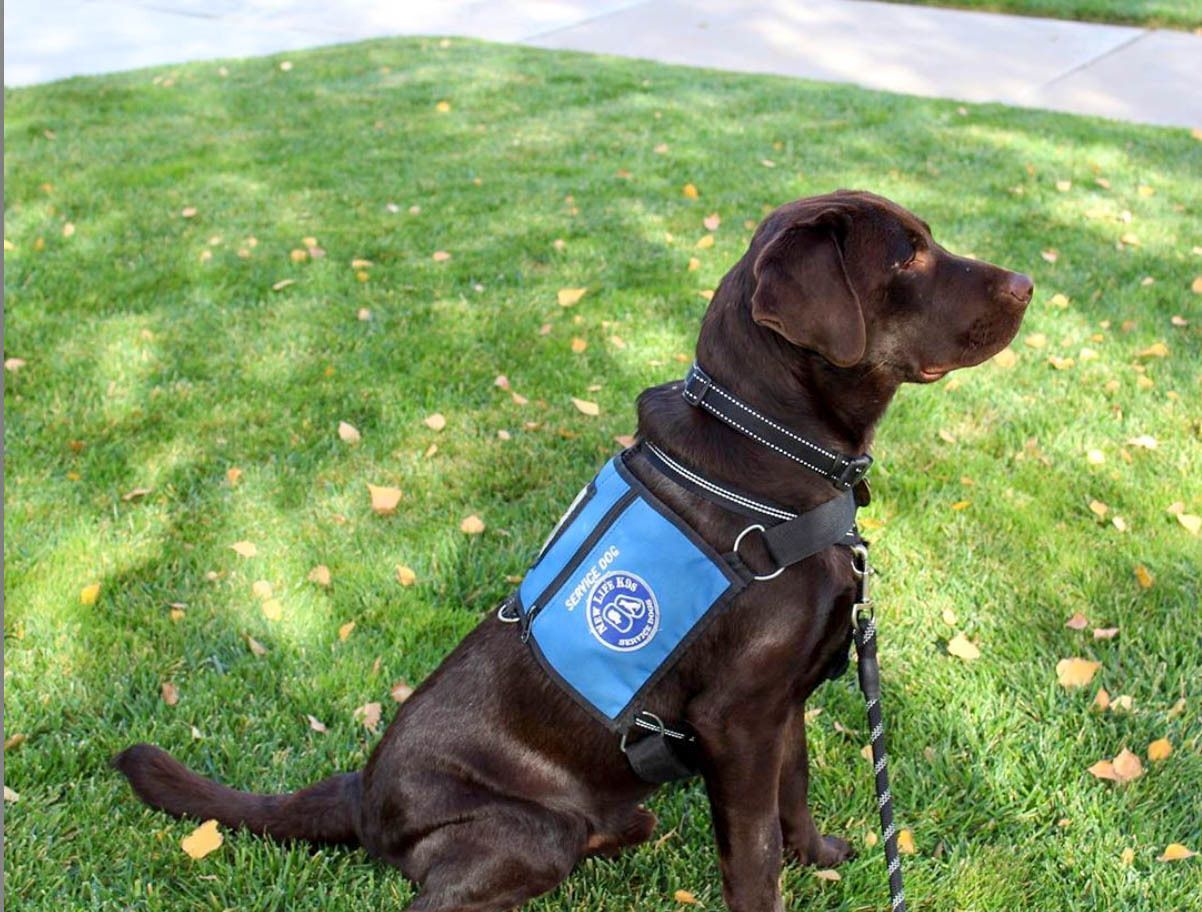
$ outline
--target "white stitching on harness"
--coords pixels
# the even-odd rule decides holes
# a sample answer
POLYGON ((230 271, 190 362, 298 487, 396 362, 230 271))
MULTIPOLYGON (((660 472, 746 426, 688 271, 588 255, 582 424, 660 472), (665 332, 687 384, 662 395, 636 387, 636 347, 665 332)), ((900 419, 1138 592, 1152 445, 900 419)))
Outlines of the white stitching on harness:
POLYGON ((757 510, 767 515, 786 520, 796 519, 797 514, 775 509, 727 490, 697 475, 678 463, 653 444, 647 443, 648 448, 659 458, 683 476, 696 484, 733 501, 757 510))
POLYGON ((817 467, 754 433, 728 416, 721 413, 703 399, 698 403, 721 420, 728 421, 746 435, 821 475, 827 475, 826 470, 817 467))

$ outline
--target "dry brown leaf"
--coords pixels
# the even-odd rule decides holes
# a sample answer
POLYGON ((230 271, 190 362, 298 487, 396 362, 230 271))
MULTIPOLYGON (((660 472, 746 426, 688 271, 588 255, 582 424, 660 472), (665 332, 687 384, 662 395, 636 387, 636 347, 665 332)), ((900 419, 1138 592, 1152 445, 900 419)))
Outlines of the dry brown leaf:
POLYGON ((958 621, 956 613, 951 608, 944 608, 941 612, 941 618, 945 624, 954 628, 958 621))
POLYGON ((444 262, 450 260, 452 256, 450 252, 439 250, 432 253, 432 260, 436 262, 444 262))
POLYGON ((965 637, 963 633, 957 633, 949 641, 946 648, 949 654, 968 661, 977 660, 981 654, 979 648, 965 637))
POLYGON ((691 905, 698 904, 698 901, 692 893, 686 890, 678 889, 673 894, 674 901, 681 904, 687 904, 691 905))
POLYGON ((1099 779, 1104 779, 1112 781, 1118 781, 1118 777, 1114 769, 1113 763, 1108 760, 1100 760, 1088 768, 1087 772, 1099 779))
POLYGON ((1093 703, 1093 707, 1103 712, 1110 706, 1110 696, 1108 692, 1105 688, 1100 688, 1095 696, 1093 703))
POLYGON ((21 358, 14 357, 5 359, 4 364, 5 371, 15 372, 26 366, 27 362, 21 358))
POLYGON ((1154 357, 1163 358, 1168 356, 1169 352, 1167 345, 1163 342, 1159 341, 1136 353, 1138 357, 1154 357))
POLYGON ((689 262, 688 260, 687 270, 691 272, 699 269, 701 265, 701 261, 696 257, 690 257, 689 262))
POLYGON ((463 519, 460 524, 460 530, 467 534, 474 535, 481 534, 486 528, 485 524, 481 518, 475 514, 471 514, 463 519))
POLYGON ((635 437, 632 435, 617 435, 612 439, 617 443, 624 448, 628 448, 633 446, 635 442, 635 437))
POLYGON ((515 391, 511 391, 511 398, 514 404, 521 406, 528 404, 529 400, 524 396, 515 391))
POLYGON ((253 654, 260 657, 266 655, 268 650, 260 643, 252 637, 248 636, 247 635, 246 640, 248 647, 253 654))
POLYGON ((1082 612, 1075 612, 1068 620, 1065 625, 1067 628, 1079 631, 1085 629, 1088 625, 1088 619, 1082 612))
POLYGON ((1080 687, 1088 685, 1093 679, 1096 673, 1101 666, 1099 662, 1074 657, 1060 660, 1056 667, 1056 672, 1059 683, 1065 687, 1080 687))
POLYGON ((338 434, 341 440, 349 444, 358 444, 361 439, 361 435, 358 429, 349 423, 341 420, 338 425, 338 434))
POLYGON ((956 437, 950 432, 945 429, 939 429, 938 434, 939 438, 945 442, 951 444, 956 443, 956 437))
POLYGON ((123 495, 121 499, 125 502, 129 502, 144 497, 152 492, 153 488, 140 487, 132 489, 123 495))
POLYGON ((1075 365, 1075 359, 1068 357, 1066 358, 1053 355, 1048 357, 1048 362, 1055 370, 1062 371, 1072 369, 1075 365))
POLYGON ((503 374, 499 374, 494 380, 494 386, 495 386, 503 390, 510 390, 510 382, 507 376, 503 374))
POLYGON ((1047 338, 1045 334, 1041 333, 1031 333, 1026 336, 1023 341, 1026 346, 1037 350, 1045 348, 1047 344, 1047 338))
POLYGON ((181 211, 180 215, 184 218, 194 218, 198 213, 197 208, 192 206, 186 206, 181 211))
POLYGON ((161 697, 164 703, 171 707, 179 703, 179 693, 177 687, 170 681, 161 683, 161 697))
POLYGON ((1089 510, 1099 518, 1105 518, 1110 508, 1104 503, 1095 499, 1089 503, 1089 510))
POLYGON ((832 882, 837 882, 841 880, 841 876, 836 870, 830 869, 821 869, 814 872, 815 877, 821 880, 832 882))
POLYGON ((328 731, 327 726, 311 714, 306 714, 306 716, 310 729, 316 732, 324 734, 328 731))
POLYGON ((1202 275, 1194 278, 1190 286, 1192 291, 1196 294, 1202 294, 1202 275))
POLYGON ((703 225, 707 230, 712 232, 717 231, 721 223, 721 219, 718 213, 712 213, 703 219, 703 225))
POLYGON ((913 855, 917 853, 914 837, 912 832, 909 828, 904 828, 897 833, 897 843, 898 851, 902 854, 913 855))
POLYGON ((252 585, 252 593, 261 600, 267 599, 273 597, 273 588, 270 582, 263 580, 257 580, 252 585))
POLYGON ((275 598, 271 598, 264 601, 261 606, 261 611, 265 619, 269 621, 278 621, 282 618, 283 612, 283 606, 281 601, 275 598))
POLYGON ((83 606, 93 606, 97 603, 101 589, 101 583, 93 583, 83 587, 80 592, 79 597, 80 604, 83 606))
POLYGON ((1144 771, 1139 756, 1125 748, 1112 760, 1116 781, 1126 782, 1142 776, 1144 771))
POLYGON ((395 702, 402 703, 406 701, 412 694, 414 689, 403 681, 397 681, 390 689, 390 695, 395 702))
POLYGON ((423 423, 429 428, 435 431, 441 431, 447 426, 447 420, 443 414, 435 412, 423 419, 423 423))
POLYGON ((1133 571, 1141 588, 1148 589, 1154 585, 1155 579, 1150 573, 1144 565, 1140 564, 1135 566, 1133 571))
POLYGON ((1160 862, 1167 862, 1187 859, 1196 856, 1198 853, 1189 849, 1181 843, 1171 843, 1166 848, 1162 854, 1155 859, 1160 862))
POLYGON ((346 641, 355 628, 357 622, 353 621, 350 621, 340 626, 338 633, 339 641, 346 641))
POLYGON ((271 289, 278 292, 296 283, 295 279, 288 278, 286 279, 280 280, 272 284, 271 289))
POLYGON ((243 474, 242 469, 235 467, 230 467, 226 472, 227 481, 231 487, 236 486, 239 482, 243 474))
POLYGON ((381 720, 382 708, 380 702, 370 702, 361 706, 354 710, 353 717, 361 721, 365 728, 374 731, 378 726, 381 720))
POLYGON ((1119 632, 1119 627, 1109 627, 1107 628, 1094 628, 1093 633, 1094 640, 1109 640, 1115 638, 1119 632))
POLYGON ((573 353, 579 354, 584 352, 587 348, 587 341, 579 337, 574 337, 571 341, 570 346, 573 353))
POLYGON ((557 293, 557 300, 560 307, 569 307, 574 305, 580 301, 587 291, 587 288, 574 288, 569 287, 559 289, 557 293))
POLYGON ((1147 756, 1150 761, 1157 762, 1165 760, 1172 754, 1173 750, 1172 744, 1168 738, 1160 738, 1150 743, 1147 749, 1147 756))
POLYGON ((1182 714, 1185 710, 1187 703, 1184 697, 1178 699, 1175 703, 1169 710, 1167 714, 1167 718, 1174 718, 1182 714))
POLYGON ((1046 262, 1054 264, 1058 260, 1059 254, 1056 249, 1048 249, 1041 252, 1041 256, 1046 262))
POLYGON ((698 249, 705 249, 712 248, 715 243, 714 235, 710 234, 703 235, 696 243, 695 246, 698 249))
POLYGON ((1119 695, 1111 699, 1110 708, 1111 712, 1131 712, 1133 708, 1133 698, 1129 695, 1119 695))
POLYGON ((322 564, 312 568, 307 577, 308 581, 312 582, 323 587, 329 587, 332 581, 331 572, 326 565, 322 564))
POLYGON ((5 739, 4 744, 4 751, 7 752, 18 747, 27 740, 27 736, 22 733, 15 733, 5 739))
POLYGON ((371 509, 378 515, 385 516, 394 514, 402 496, 402 492, 399 488, 387 486, 377 486, 369 483, 367 486, 369 490, 371 501, 371 509))
POLYGON ((218 821, 213 818, 204 822, 190 834, 181 840, 181 847, 186 854, 195 860, 199 860, 222 846, 223 836, 218 830, 218 821))
POLYGON ((230 548, 236 552, 239 556, 246 558, 251 558, 257 556, 257 547, 253 542, 242 540, 231 545, 230 548))
POLYGON ((1120 855, 1120 862, 1125 866, 1129 866, 1134 862, 1135 854, 1134 850, 1128 847, 1123 850, 1120 855))
POLYGON ((599 415, 600 409, 597 403, 581 399, 571 396, 571 400, 576 409, 584 415, 595 417, 599 415))
POLYGON ((691 199, 697 199, 699 196, 698 188, 692 183, 687 183, 682 187, 682 192, 685 197, 691 199))
POLYGON ((400 585, 407 587, 414 585, 417 578, 414 570, 407 566, 398 564, 396 567, 396 578, 400 585))

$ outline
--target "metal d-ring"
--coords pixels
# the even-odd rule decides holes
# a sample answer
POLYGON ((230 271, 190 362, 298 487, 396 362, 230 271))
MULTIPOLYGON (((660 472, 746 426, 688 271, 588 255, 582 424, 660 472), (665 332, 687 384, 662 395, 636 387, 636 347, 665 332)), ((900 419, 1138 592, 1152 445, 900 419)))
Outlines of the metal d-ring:
MULTIPOLYGON (((744 537, 751 531, 757 530, 762 534, 766 534, 766 530, 764 526, 760 524, 751 524, 742 530, 736 538, 732 550, 734 554, 738 555, 739 546, 744 537)), ((753 579, 757 581, 764 581, 773 579, 783 573, 786 567, 782 565, 777 568, 773 573, 764 575, 753 575, 753 579)))
POLYGON ((498 607, 496 614, 498 620, 504 623, 517 623, 522 620, 520 614, 516 613, 510 615, 506 613, 507 609, 514 607, 514 600, 512 596, 503 601, 498 607))
MULTIPOLYGON (((653 713, 644 710, 637 713, 632 723, 631 728, 638 727, 653 731, 662 736, 668 734, 667 727, 661 718, 653 713), (647 716, 654 721, 657 727, 653 727, 645 723, 640 724, 640 717, 647 716)), ((621 752, 626 753, 627 738, 630 728, 622 736, 619 745, 621 752)))

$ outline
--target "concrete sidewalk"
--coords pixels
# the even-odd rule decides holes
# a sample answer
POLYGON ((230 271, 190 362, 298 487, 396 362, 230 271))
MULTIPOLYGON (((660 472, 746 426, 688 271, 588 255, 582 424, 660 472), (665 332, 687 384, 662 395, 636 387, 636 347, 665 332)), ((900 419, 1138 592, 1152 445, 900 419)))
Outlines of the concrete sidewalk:
POLYGON ((435 0, 421 4, 412 0, 10 0, 5 5, 5 85, 20 85, 157 64, 270 53, 390 35, 440 34, 629 56, 682 64, 797 76, 921 95, 1054 109, 1146 123, 1202 127, 1202 35, 1018 17, 853 0, 435 0))

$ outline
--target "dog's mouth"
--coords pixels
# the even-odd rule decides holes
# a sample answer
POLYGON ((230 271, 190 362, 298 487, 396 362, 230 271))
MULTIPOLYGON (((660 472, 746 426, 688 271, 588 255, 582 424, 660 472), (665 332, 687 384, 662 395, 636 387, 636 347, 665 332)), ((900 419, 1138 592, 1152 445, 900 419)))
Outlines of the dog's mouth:
POLYGON ((935 382, 941 379, 954 368, 952 367, 932 367, 928 368, 919 368, 918 375, 919 382, 926 383, 930 383, 935 382))

